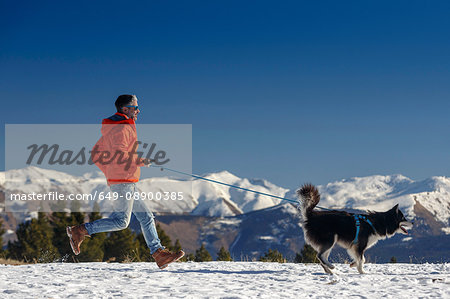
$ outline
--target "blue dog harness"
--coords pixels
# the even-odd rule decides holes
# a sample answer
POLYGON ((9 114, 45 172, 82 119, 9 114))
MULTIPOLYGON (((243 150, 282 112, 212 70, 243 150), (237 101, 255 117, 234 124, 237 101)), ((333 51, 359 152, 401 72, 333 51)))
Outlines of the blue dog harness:
POLYGON ((356 226, 356 235, 354 241, 353 239, 353 244, 355 244, 357 243, 360 229, 360 219, 365 221, 366 222, 371 226, 375 233, 376 231, 376 230, 372 223, 365 215, 355 214, 353 216, 355 220, 356 226))

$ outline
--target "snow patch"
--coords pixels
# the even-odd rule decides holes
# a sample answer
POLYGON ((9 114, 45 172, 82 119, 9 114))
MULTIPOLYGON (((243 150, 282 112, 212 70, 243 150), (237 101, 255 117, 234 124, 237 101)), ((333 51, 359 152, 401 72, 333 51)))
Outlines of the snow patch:
POLYGON ((446 234, 450 234, 450 227, 446 227, 442 228, 442 231, 446 234))
POLYGON ((272 241, 276 238, 275 237, 271 236, 260 236, 259 239, 261 240, 268 241, 272 241))

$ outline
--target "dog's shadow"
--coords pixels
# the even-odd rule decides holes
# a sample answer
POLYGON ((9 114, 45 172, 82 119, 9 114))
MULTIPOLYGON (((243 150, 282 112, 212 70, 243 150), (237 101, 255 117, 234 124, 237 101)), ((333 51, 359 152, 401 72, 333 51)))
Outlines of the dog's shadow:
POLYGON ((190 270, 185 270, 179 269, 177 270, 172 270, 169 272, 174 273, 184 274, 187 273, 193 273, 214 274, 219 274, 234 275, 238 274, 243 275, 251 275, 270 274, 279 274, 287 272, 282 270, 281 271, 267 270, 242 271, 217 270, 202 269, 194 270, 196 269, 190 270))

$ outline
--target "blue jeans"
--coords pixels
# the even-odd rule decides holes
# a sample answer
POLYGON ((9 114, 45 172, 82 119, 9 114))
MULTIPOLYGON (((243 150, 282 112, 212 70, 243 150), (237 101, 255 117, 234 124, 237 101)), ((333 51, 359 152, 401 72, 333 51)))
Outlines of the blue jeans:
POLYGON ((164 248, 161 244, 155 227, 154 216, 147 205, 141 200, 134 200, 134 194, 138 191, 135 183, 125 183, 121 184, 115 184, 110 186, 111 192, 118 194, 119 198, 114 203, 114 212, 107 218, 100 219, 89 223, 85 223, 85 227, 89 235, 102 232, 118 231, 127 228, 130 222, 132 212, 140 223, 142 232, 151 254, 155 252, 160 248, 164 248))

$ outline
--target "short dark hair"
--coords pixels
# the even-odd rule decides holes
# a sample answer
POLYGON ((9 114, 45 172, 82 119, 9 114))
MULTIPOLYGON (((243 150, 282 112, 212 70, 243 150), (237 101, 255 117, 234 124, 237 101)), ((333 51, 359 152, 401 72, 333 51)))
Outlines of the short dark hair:
POLYGON ((138 98, 134 95, 121 95, 116 99, 115 104, 117 111, 118 112, 122 112, 122 108, 128 105, 130 105, 133 100, 137 99, 138 98))

